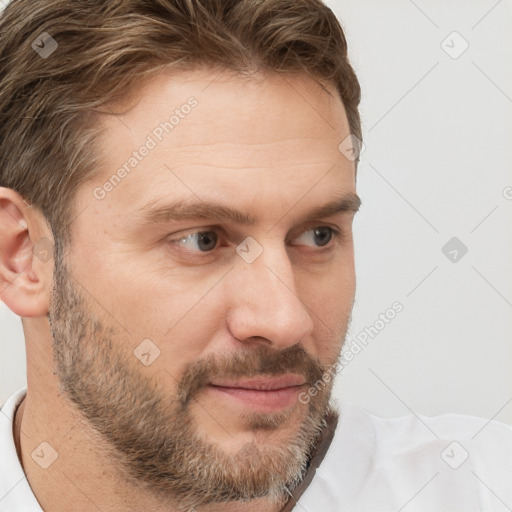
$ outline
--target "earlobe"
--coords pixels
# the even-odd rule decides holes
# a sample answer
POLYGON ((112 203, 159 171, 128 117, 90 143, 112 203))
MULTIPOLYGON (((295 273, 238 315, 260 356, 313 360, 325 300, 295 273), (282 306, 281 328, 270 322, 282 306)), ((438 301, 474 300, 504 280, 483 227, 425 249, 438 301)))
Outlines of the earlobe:
POLYGON ((21 196, 11 189, 0 187, 0 298, 16 315, 23 317, 34 317, 47 315, 49 303, 49 285, 52 281, 53 271, 53 246, 47 236, 43 217, 26 204, 21 196))

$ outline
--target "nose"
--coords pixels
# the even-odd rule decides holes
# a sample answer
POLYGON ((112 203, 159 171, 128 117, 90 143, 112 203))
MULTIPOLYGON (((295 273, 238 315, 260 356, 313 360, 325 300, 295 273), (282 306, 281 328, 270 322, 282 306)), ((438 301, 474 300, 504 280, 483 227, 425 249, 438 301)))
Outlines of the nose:
POLYGON ((240 341, 247 343, 257 338, 259 343, 263 337, 275 348, 282 350, 301 341, 313 331, 313 322, 309 310, 298 296, 293 269, 285 249, 267 247, 255 261, 248 263, 241 258, 237 262, 231 274, 229 282, 230 307, 227 317, 230 333, 240 341))

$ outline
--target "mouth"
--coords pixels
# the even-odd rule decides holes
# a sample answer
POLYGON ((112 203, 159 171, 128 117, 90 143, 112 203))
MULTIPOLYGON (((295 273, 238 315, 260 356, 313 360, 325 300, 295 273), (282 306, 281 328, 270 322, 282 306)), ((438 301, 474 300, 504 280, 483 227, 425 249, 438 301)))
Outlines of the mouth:
POLYGON ((304 378, 298 375, 289 374, 284 376, 267 378, 261 377, 235 381, 220 380, 211 383, 206 387, 218 397, 234 402, 239 407, 240 405, 266 412, 271 412, 288 407, 297 403, 297 396, 307 383, 304 378))

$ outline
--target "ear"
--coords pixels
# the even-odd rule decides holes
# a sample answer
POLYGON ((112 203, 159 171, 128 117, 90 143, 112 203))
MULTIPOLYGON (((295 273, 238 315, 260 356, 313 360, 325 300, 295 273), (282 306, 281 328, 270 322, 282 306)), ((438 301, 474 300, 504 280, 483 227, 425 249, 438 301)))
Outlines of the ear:
POLYGON ((16 314, 21 317, 35 317, 44 316, 48 313, 51 288, 53 281, 53 237, 41 212, 26 203, 22 197, 12 189, 0 187, 0 299, 16 314))

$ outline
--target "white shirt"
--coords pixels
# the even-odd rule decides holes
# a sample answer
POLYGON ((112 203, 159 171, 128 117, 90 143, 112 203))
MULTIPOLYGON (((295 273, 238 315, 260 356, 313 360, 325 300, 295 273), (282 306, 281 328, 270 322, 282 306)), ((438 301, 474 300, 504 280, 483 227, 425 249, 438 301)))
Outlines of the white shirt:
MULTIPOLYGON (((377 417, 350 403, 344 403, 338 406, 340 417, 331 445, 311 482, 292 510, 298 512, 472 512, 477 511, 494 512, 512 511, 512 427, 493 421, 455 414, 447 414, 435 417, 416 416, 412 415, 389 419, 377 417)), ((42 512, 25 476, 16 452, 13 435, 13 413, 27 392, 24 387, 10 397, 0 413, 0 512, 42 512)))

